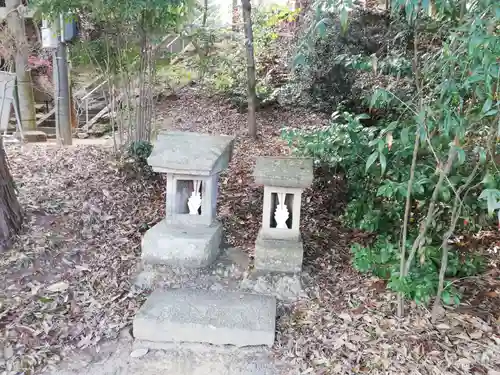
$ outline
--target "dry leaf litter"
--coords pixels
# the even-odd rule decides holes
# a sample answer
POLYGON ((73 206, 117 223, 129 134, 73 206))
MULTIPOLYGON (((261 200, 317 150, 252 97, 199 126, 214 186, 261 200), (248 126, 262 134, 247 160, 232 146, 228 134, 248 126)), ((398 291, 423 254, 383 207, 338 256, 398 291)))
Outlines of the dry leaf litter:
MULTIPOLYGON (((136 272, 140 255, 140 237, 145 230, 164 216, 164 194, 162 180, 145 180, 120 169, 108 149, 90 146, 61 149, 53 147, 30 145, 23 147, 9 145, 8 152, 12 171, 20 192, 20 199, 27 215, 25 226, 13 249, 0 255, 1 274, 0 337, 0 373, 10 374, 16 368, 38 371, 48 364, 56 362, 70 351, 94 345, 101 340, 113 338, 129 323, 146 296, 131 287, 131 278, 136 272)), ((302 374, 500 374, 499 293, 498 273, 494 271, 464 286, 470 295, 458 309, 443 309, 438 325, 431 325, 429 312, 424 308, 408 304, 406 317, 400 320, 394 316, 395 295, 386 291, 384 282, 355 273, 349 265, 348 247, 354 241, 365 241, 366 234, 345 230, 331 213, 339 213, 345 199, 345 191, 341 181, 325 179, 319 170, 314 186, 305 193, 302 222, 306 254, 304 269, 313 279, 307 285, 308 298, 279 306, 275 356, 290 363, 302 374)), ((175 99, 161 103, 159 120, 166 129, 237 135, 233 160, 228 171, 221 176, 219 215, 224 225, 227 242, 251 253, 261 219, 262 189, 254 184, 251 174, 256 155, 287 155, 290 151, 278 137, 282 126, 309 128, 326 125, 326 117, 297 110, 266 110, 258 113, 259 138, 256 142, 246 138, 246 115, 238 112, 223 100, 203 97, 193 88, 181 90, 175 99)))

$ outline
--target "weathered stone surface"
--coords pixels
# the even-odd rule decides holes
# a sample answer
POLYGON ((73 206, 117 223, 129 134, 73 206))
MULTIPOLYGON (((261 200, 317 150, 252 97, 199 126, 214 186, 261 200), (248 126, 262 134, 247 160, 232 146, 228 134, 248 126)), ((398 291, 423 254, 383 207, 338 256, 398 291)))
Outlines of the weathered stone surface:
POLYGON ((41 131, 25 131, 24 130, 23 135, 25 141, 31 143, 42 142, 46 142, 47 140, 47 134, 41 131))
POLYGON ((146 349, 137 342, 132 343, 132 336, 121 334, 118 340, 100 342, 98 346, 92 346, 88 348, 70 353, 57 363, 51 363, 43 370, 42 375, 298 375, 302 373, 291 363, 286 363, 274 357, 272 351, 264 347, 240 348, 229 346, 218 346, 206 344, 173 344, 168 348, 162 348, 162 350, 148 350, 147 354, 138 358, 134 358, 133 352, 146 349))
POLYGON ((195 268, 209 266, 216 258, 220 251, 220 245, 222 234, 222 225, 216 222, 211 226, 192 226, 188 227, 175 224, 168 224, 164 219, 146 232, 142 240, 142 259, 145 264, 160 264, 180 267, 195 268))
POLYGON ((268 349, 261 348, 243 349, 232 348, 222 349, 214 346, 204 345, 182 344, 184 345, 176 345, 166 350, 151 351, 148 355, 138 360, 133 358, 129 363, 127 375, 300 375, 298 370, 293 371, 291 366, 276 361, 268 349))
POLYGON ((137 274, 133 281, 133 284, 134 288, 141 290, 148 289, 152 289, 154 285, 157 275, 155 271, 151 270, 144 270, 137 274))
POLYGON ((301 298, 307 298, 307 294, 302 284, 302 274, 295 273, 273 272, 255 270, 240 282, 240 287, 243 291, 247 291, 253 293, 265 294, 274 296, 279 300, 283 300, 289 302, 295 301, 301 298))
POLYGON ((302 268, 303 256, 303 244, 301 238, 298 240, 266 239, 262 237, 262 231, 260 231, 255 244, 255 269, 260 270, 283 272, 300 272, 302 268))
POLYGON ((280 157, 259 157, 256 161, 254 172, 255 183, 270 186, 294 188, 304 188, 308 187, 312 184, 313 176, 313 163, 312 159, 306 158, 280 157))
POLYGON ((239 347, 264 345, 269 346, 273 345, 275 333, 276 301, 274 297, 268 296, 235 292, 209 291, 190 289, 183 289, 161 290, 157 289, 150 296, 135 316, 133 324, 134 337, 147 347, 149 342, 155 349, 162 343, 180 342, 197 343, 206 343, 218 345, 233 345, 239 347))
POLYGON ((226 168, 231 158, 234 137, 219 135, 211 135, 188 132, 160 132, 156 141, 152 152, 148 160, 149 165, 157 172, 191 175, 206 176, 215 174, 226 168))
POLYGON ((133 285, 133 289, 141 291, 145 289, 167 289, 188 288, 210 290, 240 291, 239 285, 242 279, 248 275, 250 264, 250 260, 248 255, 243 250, 235 248, 226 249, 222 248, 216 260, 209 267, 195 268, 178 267, 166 265, 143 265, 141 272, 136 275, 132 278, 133 285), (154 276, 154 278, 148 276, 150 275, 154 276))

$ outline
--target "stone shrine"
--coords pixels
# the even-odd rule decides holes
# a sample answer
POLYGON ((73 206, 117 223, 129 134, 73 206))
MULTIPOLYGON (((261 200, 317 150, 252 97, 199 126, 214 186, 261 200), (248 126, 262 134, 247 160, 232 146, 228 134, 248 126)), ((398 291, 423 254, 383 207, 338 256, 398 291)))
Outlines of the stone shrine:
POLYGON ((145 264, 157 264, 193 268, 209 266, 218 256, 222 233, 222 225, 216 221, 216 209, 218 185, 218 174, 227 167, 232 155, 234 137, 183 132, 160 132, 148 161, 154 172, 167 174, 166 193, 166 217, 145 233, 142 242, 142 259, 145 264))
POLYGON ((219 173, 228 166, 232 154, 233 138, 228 136, 216 136, 194 133, 164 132, 159 134, 148 162, 154 171, 167 174, 166 195, 166 218, 145 233, 142 243, 142 259, 144 268, 149 268, 153 292, 136 314, 133 323, 134 346, 139 349, 169 349, 173 345, 206 344, 231 347, 273 346, 275 336, 276 300, 274 296, 246 293, 238 288, 214 288, 212 267, 221 261, 220 246, 223 227, 216 220, 216 207, 219 173), (165 271, 168 279, 177 278, 176 285, 155 283, 155 278, 162 279, 165 271), (188 281, 193 277, 197 280, 192 284, 188 281))
POLYGON ((312 159, 287 157, 258 157, 254 171, 255 183, 264 185, 264 194, 262 226, 258 234, 255 246, 255 268, 259 270, 296 273, 301 271, 303 258, 303 245, 300 232, 300 221, 301 199, 303 190, 312 184, 313 176, 313 164, 312 159))

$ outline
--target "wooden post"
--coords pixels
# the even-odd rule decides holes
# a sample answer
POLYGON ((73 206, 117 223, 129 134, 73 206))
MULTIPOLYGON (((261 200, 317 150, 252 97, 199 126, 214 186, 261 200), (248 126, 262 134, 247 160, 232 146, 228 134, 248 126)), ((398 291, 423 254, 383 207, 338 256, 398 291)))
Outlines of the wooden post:
POLYGON ((36 130, 36 115, 33 88, 31 75, 28 69, 28 59, 31 49, 25 34, 25 20, 22 16, 19 11, 21 5, 21 0, 6 0, 7 23, 8 27, 14 38, 15 54, 15 68, 17 79, 17 90, 19 102, 20 114, 23 130, 36 130))

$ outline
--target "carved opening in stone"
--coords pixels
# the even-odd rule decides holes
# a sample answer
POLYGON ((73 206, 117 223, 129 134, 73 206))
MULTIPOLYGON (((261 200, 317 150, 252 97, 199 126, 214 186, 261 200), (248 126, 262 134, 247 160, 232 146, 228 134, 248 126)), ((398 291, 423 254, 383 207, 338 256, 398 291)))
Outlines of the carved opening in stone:
POLYGON ((271 201, 270 224, 271 228, 284 229, 291 229, 293 220, 293 207, 294 195, 285 193, 271 193, 271 201))
POLYGON ((182 214, 201 215, 202 191, 203 191, 202 184, 202 180, 177 180, 176 187, 176 214, 182 214))

